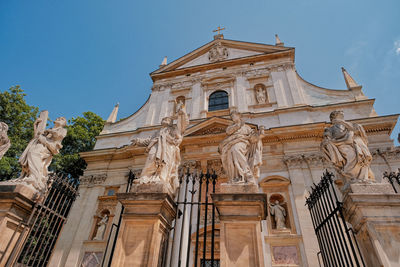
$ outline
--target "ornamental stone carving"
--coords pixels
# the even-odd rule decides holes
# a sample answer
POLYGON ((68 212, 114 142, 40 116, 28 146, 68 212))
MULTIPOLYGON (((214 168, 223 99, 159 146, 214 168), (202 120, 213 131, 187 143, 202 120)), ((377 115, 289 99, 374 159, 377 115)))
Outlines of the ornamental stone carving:
POLYGON ((255 96, 258 104, 264 104, 268 102, 267 99, 267 94, 265 86, 262 84, 256 84, 254 87, 255 96))
POLYGON ((93 175, 85 175, 80 178, 80 185, 84 186, 87 185, 91 186, 92 185, 96 185, 103 184, 105 181, 107 177, 107 174, 95 174, 93 175))
POLYGON ((209 56, 208 57, 210 62, 216 62, 227 59, 229 55, 228 49, 227 48, 222 46, 221 42, 218 42, 213 46, 209 52, 209 56))
POLYGON ((201 171, 201 163, 198 161, 193 160, 189 160, 182 163, 179 168, 179 173, 183 173, 190 172, 201 171))
POLYGON ((245 124, 240 115, 235 109, 230 114, 233 121, 233 124, 226 128, 227 137, 223 140, 219 146, 219 152, 221 155, 221 161, 228 178, 228 183, 233 184, 253 184, 257 185, 257 180, 259 177, 259 168, 262 164, 262 142, 261 140, 264 133, 264 128, 261 126, 259 131, 255 131, 245 124))
POLYGON ((6 123, 2 122, 0 122, 0 161, 6 152, 7 152, 11 145, 11 143, 7 135, 8 130, 8 126, 6 123))
POLYGON ((211 171, 215 171, 215 173, 218 177, 219 178, 224 178, 226 177, 226 173, 223 168, 222 165, 222 163, 220 159, 216 159, 214 160, 207 160, 207 169, 211 171))
POLYGON ((34 136, 25 149, 19 159, 19 163, 21 164, 22 170, 20 177, 17 179, 5 182, 4 183, 22 184, 26 185, 36 191, 42 193, 46 192, 47 188, 48 174, 49 176, 48 168, 54 155, 58 154, 62 147, 61 143, 67 133, 65 127, 67 123, 65 118, 61 117, 56 119, 54 123, 54 127, 50 129, 46 129, 48 115, 48 111, 42 111, 34 123, 34 136))
POLYGON ((328 161, 331 162, 337 171, 343 178, 345 184, 354 181, 374 181, 374 176, 370 168, 372 156, 368 148, 368 140, 364 128, 358 124, 345 121, 344 116, 342 111, 333 111, 330 115, 332 126, 325 129, 323 136, 323 140, 321 144, 321 150, 328 161))
POLYGON ((151 183, 162 184, 170 186, 173 192, 179 186, 178 167, 180 164, 180 150, 179 146, 182 141, 183 134, 189 121, 184 105, 182 105, 176 116, 163 118, 161 122, 161 128, 154 136, 146 138, 133 138, 131 141, 131 145, 138 146, 144 146, 148 154, 146 162, 139 179, 134 181, 140 184, 147 184, 151 183), (176 125, 173 124, 175 117, 177 121, 176 125))

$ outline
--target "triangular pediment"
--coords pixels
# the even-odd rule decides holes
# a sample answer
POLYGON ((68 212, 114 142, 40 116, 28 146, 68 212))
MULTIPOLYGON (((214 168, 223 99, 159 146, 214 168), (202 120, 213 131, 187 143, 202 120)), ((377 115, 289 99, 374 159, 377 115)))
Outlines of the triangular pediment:
MULTIPOLYGON (((185 131, 185 137, 212 135, 225 134, 226 130, 226 128, 232 124, 232 120, 227 119, 225 118, 217 117, 213 117, 192 126, 185 131)), ((246 123, 248 125, 252 128, 256 129, 258 125, 246 123)))
POLYGON ((255 56, 280 52, 289 50, 294 48, 288 47, 246 42, 223 39, 216 39, 172 62, 151 73, 153 75, 165 72, 184 69, 202 65, 210 64, 244 58, 255 56))

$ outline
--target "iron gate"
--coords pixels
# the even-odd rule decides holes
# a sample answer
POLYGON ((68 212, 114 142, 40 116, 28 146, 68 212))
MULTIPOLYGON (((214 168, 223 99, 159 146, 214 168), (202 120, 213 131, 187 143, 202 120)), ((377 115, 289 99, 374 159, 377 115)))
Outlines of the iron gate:
POLYGON ((182 266, 219 267, 219 240, 215 240, 219 237, 219 230, 216 225, 219 221, 216 213, 215 206, 209 195, 216 192, 217 176, 214 171, 212 175, 208 170, 207 173, 190 173, 188 172, 180 177, 180 184, 176 199, 178 209, 173 228, 169 236, 172 240, 165 240, 169 243, 164 252, 164 259, 161 266, 166 266, 170 267, 175 266, 181 267, 182 266))
POLYGON ((333 185, 333 179, 334 175, 330 172, 326 171, 318 184, 313 187, 309 197, 305 200, 310 212, 314 228, 320 248, 320 254, 325 267, 332 266, 355 266, 359 267, 365 265, 352 228, 347 226, 343 213, 343 204, 339 201, 333 185))
POLYGON ((36 203, 26 226, 22 232, 15 248, 7 262, 7 266, 46 266, 48 263, 56 242, 66 220, 72 205, 78 194, 79 180, 65 176, 52 174, 49 179, 50 187, 42 202, 36 203), (25 231, 29 231, 26 236, 25 231))

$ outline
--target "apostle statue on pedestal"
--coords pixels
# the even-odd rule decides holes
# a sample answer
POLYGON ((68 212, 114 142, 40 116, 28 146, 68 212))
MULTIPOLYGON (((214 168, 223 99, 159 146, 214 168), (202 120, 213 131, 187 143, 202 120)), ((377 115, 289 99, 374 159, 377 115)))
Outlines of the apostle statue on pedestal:
POLYGON ((161 183, 172 186, 171 187, 174 192, 179 185, 178 176, 178 167, 180 164, 180 150, 179 146, 182 142, 183 134, 189 122, 184 104, 181 104, 174 117, 164 117, 161 122, 161 128, 154 136, 146 138, 133 138, 130 145, 145 146, 148 153, 146 162, 139 179, 138 178, 138 183, 142 184, 153 183, 161 183), (175 118, 177 121, 177 125, 173 124, 175 118))
POLYGON ((232 110, 230 114, 233 121, 233 124, 226 128, 227 137, 219 144, 219 150, 221 157, 222 165, 228 177, 228 183, 235 184, 253 184, 257 185, 257 180, 259 177, 259 168, 262 164, 262 136, 264 133, 264 128, 262 127, 257 131, 245 124, 240 115, 236 110, 232 110))
POLYGON ((325 129, 323 136, 323 140, 321 144, 321 150, 328 161, 331 162, 340 175, 342 175, 346 184, 349 181, 374 181, 374 176, 370 168, 372 157, 368 147, 368 140, 364 128, 358 124, 345 121, 344 116, 342 111, 333 111, 330 115, 332 126, 325 129))
POLYGON ((34 123, 34 136, 20 157, 19 162, 22 167, 22 171, 20 177, 12 181, 16 183, 21 183, 30 185, 35 189, 42 192, 46 191, 47 187, 48 173, 48 168, 54 155, 58 154, 62 147, 61 143, 67 133, 67 129, 65 129, 67 123, 64 117, 57 118, 54 122, 54 127, 50 129, 45 129, 47 121, 48 111, 43 111, 34 123))
POLYGON ((9 149, 11 144, 9 139, 7 135, 8 130, 8 126, 6 123, 2 122, 0 122, 0 161, 4 155, 8 150, 9 149))

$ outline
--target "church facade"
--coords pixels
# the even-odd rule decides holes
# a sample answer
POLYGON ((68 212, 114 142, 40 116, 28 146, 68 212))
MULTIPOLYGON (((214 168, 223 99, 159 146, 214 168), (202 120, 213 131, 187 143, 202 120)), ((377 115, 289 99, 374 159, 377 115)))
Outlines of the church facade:
MULTIPOLYGON (((332 168, 319 150, 324 130, 329 124, 329 113, 338 110, 342 111, 346 120, 362 125, 367 133, 369 148, 373 156, 371 167, 377 181, 382 183, 382 173, 400 168, 400 149, 395 146, 390 136, 397 122, 398 115, 379 116, 374 109, 374 100, 365 96, 360 85, 343 69, 346 89, 340 90, 323 88, 307 82, 295 71, 295 48, 285 46, 278 38, 275 45, 254 43, 224 39, 223 34, 217 34, 212 41, 168 64, 165 60, 161 66, 150 74, 153 83, 151 95, 143 106, 129 117, 116 122, 117 107, 110 116, 92 151, 80 154, 89 165, 80 179, 79 196, 73 206, 55 247, 49 266, 107 266, 113 256, 113 246, 119 224, 122 205, 117 198, 117 193, 126 192, 129 173, 139 175, 145 163, 147 153, 144 147, 131 146, 131 139, 149 137, 159 130, 163 117, 174 116, 183 104, 190 119, 180 146, 181 170, 214 170, 218 176, 218 184, 226 182, 226 174, 222 166, 218 146, 226 135, 226 128, 232 123, 229 112, 236 109, 247 125, 254 128, 261 127, 265 128, 262 140, 262 162, 258 179, 259 193, 266 193, 268 214, 261 222, 260 248, 264 266, 318 266, 319 247, 309 212, 305 204, 305 199, 314 183, 318 182, 324 171, 332 168), (280 202, 281 218, 279 222, 275 218, 280 211, 269 203, 280 202)), ((193 266, 192 253, 182 253, 182 258, 193 266)), ((189 235, 196 234, 193 227, 189 235)), ((171 266, 179 266, 170 260, 171 266)), ((171 237, 168 246, 173 246, 171 237)), ((216 259, 220 256, 217 250, 216 259)))

